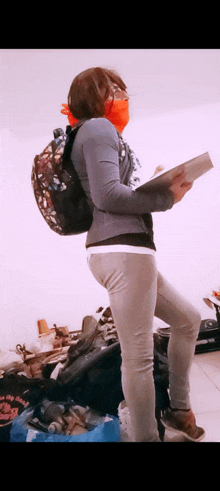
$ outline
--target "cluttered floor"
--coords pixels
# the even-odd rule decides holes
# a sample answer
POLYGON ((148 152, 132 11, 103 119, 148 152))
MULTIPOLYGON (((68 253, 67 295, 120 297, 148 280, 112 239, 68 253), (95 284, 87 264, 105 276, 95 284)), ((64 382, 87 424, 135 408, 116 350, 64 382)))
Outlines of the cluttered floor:
MULTIPOLYGON (((110 308, 100 307, 95 314, 87 316, 83 319, 81 331, 69 332, 67 326, 49 329, 45 320, 38 321, 38 337, 29 349, 24 345, 17 345, 15 349, 7 352, 0 351, 0 441, 116 441, 129 441, 129 415, 122 392, 120 367, 121 363, 120 346, 110 308)), ((205 326, 206 332, 202 328, 195 353, 190 377, 192 410, 196 416, 197 425, 204 428, 206 435, 202 442, 220 442, 220 335, 214 321, 205 326), (207 330, 213 332, 213 325, 216 331, 215 343, 219 348, 209 352, 202 352, 207 334, 207 330)), ((187 440, 166 430, 164 436, 164 429, 160 422, 161 414, 169 403, 167 346, 169 337, 169 327, 158 329, 154 334, 154 377, 156 393, 156 408, 159 433, 164 442, 186 442, 187 440)))

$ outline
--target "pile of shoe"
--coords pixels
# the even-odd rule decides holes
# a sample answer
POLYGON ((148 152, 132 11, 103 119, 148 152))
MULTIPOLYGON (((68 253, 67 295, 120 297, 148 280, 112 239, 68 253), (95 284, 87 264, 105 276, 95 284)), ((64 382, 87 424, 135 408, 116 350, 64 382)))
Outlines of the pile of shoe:
POLYGON ((108 346, 114 343, 114 342, 118 342, 118 338, 116 326, 115 326, 110 307, 99 307, 96 312, 93 316, 88 316, 84 317, 82 324, 82 334, 90 334, 96 327, 96 335, 95 346, 108 346))
MULTIPOLYGON (((76 393, 71 383, 68 389, 64 386, 67 377, 71 379, 77 365, 83 367, 89 356, 92 360, 93 355, 100 352, 105 348, 117 341, 117 335, 111 314, 110 309, 100 307, 94 315, 86 316, 82 322, 81 330, 70 332, 67 326, 58 327, 55 323, 53 329, 49 329, 45 319, 38 321, 38 337, 31 342, 24 344, 17 344, 14 351, 8 350, 0 351, 0 441, 9 441, 9 434, 12 420, 21 414, 27 406, 40 402, 45 397, 49 397, 52 401, 55 393, 55 400, 67 401, 68 391, 76 393), (51 390, 55 391, 52 395, 51 390)), ((89 389, 89 402, 83 401, 84 406, 88 406, 93 397, 94 386, 97 390, 98 406, 100 398, 104 405, 106 397, 99 391, 100 385, 91 385, 89 379, 86 385, 84 376, 76 390, 79 400, 77 404, 81 405, 81 391, 87 395, 89 389)), ((109 371, 114 375, 120 373, 120 367, 116 366, 104 372, 110 380, 109 371)), ((76 431, 83 427, 76 418, 74 426, 76 431)), ((117 399, 119 391, 117 385, 114 391, 117 399)), ((104 393, 110 393, 109 385, 104 393)), ((72 426, 74 421, 68 421, 72 426)), ((115 386, 114 380, 110 383, 115 386)), ((70 415, 65 414, 68 420, 70 415)), ((111 410, 111 405, 107 404, 111 410)))
POLYGON ((103 348, 112 344, 118 341, 117 331, 112 317, 110 308, 99 307, 94 315, 86 316, 83 318, 81 330, 69 332, 68 326, 58 327, 55 323, 53 328, 49 330, 46 320, 42 319, 38 321, 38 330, 39 332, 37 340, 29 344, 21 346, 19 343, 16 347, 16 353, 22 357, 21 361, 23 364, 22 371, 26 376, 35 378, 51 376, 52 371, 57 367, 55 372, 51 377, 56 379, 59 369, 68 357, 68 352, 70 348, 77 353, 78 349, 85 339, 92 334, 93 342, 92 348, 103 348))
POLYGON ((41 403, 36 406, 32 417, 29 421, 29 425, 41 431, 48 433, 55 433, 65 435, 80 435, 92 430, 98 425, 111 420, 109 416, 104 415, 99 412, 94 410, 87 406, 87 407, 76 405, 72 402, 65 403, 61 403, 44 399, 41 403))
POLYGON ((22 371, 26 376, 31 377, 38 378, 43 376, 42 370, 45 365, 53 362, 54 367, 57 363, 65 360, 67 351, 72 344, 76 344, 80 335, 80 331, 69 332, 68 326, 58 327, 55 323, 53 328, 49 330, 46 320, 43 319, 38 321, 38 338, 33 341, 33 342, 21 345, 22 344, 16 344, 16 353, 22 357, 24 365, 22 371))

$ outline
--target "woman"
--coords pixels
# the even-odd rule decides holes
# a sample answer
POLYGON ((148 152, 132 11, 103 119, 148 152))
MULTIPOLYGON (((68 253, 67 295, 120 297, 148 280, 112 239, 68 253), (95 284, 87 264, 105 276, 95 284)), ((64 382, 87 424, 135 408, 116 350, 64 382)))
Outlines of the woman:
POLYGON ((88 253, 88 263, 91 271, 99 283, 107 289, 111 308, 121 347, 122 361, 122 385, 125 398, 130 412, 132 428, 132 439, 136 442, 149 442, 160 441, 155 418, 155 393, 153 375, 153 323, 154 315, 172 326, 169 344, 170 395, 171 407, 165 414, 163 422, 165 427, 177 430, 193 441, 200 441, 204 436, 204 430, 196 426, 195 419, 190 406, 189 393, 189 374, 201 320, 200 315, 190 303, 186 300, 158 273, 155 258, 156 249, 153 237, 152 212, 169 210, 182 199, 193 185, 184 181, 184 175, 178 175, 170 188, 146 193, 136 191, 131 188, 135 159, 127 144, 122 139, 121 134, 129 119, 127 87, 118 74, 113 71, 97 67, 89 69, 81 73, 73 80, 68 97, 69 122, 73 124, 80 120, 86 120, 76 135, 72 153, 72 160, 93 212, 93 222, 87 236, 86 246, 88 253), (119 154, 119 145, 123 145, 123 151, 119 154))

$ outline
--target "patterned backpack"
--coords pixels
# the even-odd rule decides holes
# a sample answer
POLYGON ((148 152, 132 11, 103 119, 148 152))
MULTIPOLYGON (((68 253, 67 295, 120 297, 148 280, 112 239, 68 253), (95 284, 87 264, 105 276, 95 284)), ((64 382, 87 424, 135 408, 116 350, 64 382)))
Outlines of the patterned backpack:
POLYGON ((31 176, 31 181, 35 197, 38 207, 46 222, 53 231, 61 235, 76 235, 88 231, 92 223, 92 213, 82 186, 70 158, 72 148, 76 134, 83 122, 82 121, 72 128, 67 126, 66 133, 60 128, 54 130, 54 139, 47 146, 40 155, 35 155, 31 176))
MULTIPOLYGON (((73 127, 67 125, 66 133, 60 128, 54 130, 54 139, 46 147, 41 154, 35 156, 34 163, 32 169, 31 180, 37 204, 40 211, 46 222, 52 230, 60 235, 76 235, 88 231, 91 226, 93 218, 91 210, 77 174, 70 157, 75 137, 78 130, 85 121, 81 121, 73 127)), ((122 162, 128 152, 133 171, 129 184, 130 187, 136 187, 140 179, 136 175, 140 164, 134 153, 130 148, 127 143, 118 131, 119 141, 119 162, 122 162)))

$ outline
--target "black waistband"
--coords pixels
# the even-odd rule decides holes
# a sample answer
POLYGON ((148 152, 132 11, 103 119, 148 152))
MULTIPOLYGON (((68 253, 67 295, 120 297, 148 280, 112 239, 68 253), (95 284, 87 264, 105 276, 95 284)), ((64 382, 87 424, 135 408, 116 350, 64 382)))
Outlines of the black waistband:
POLYGON ((103 245, 107 245, 122 244, 134 246, 139 247, 144 247, 152 249, 156 251, 156 248, 153 239, 153 232, 147 234, 145 233, 131 233, 123 234, 113 237, 106 239, 102 241, 91 244, 88 245, 87 248, 92 247, 103 245))

